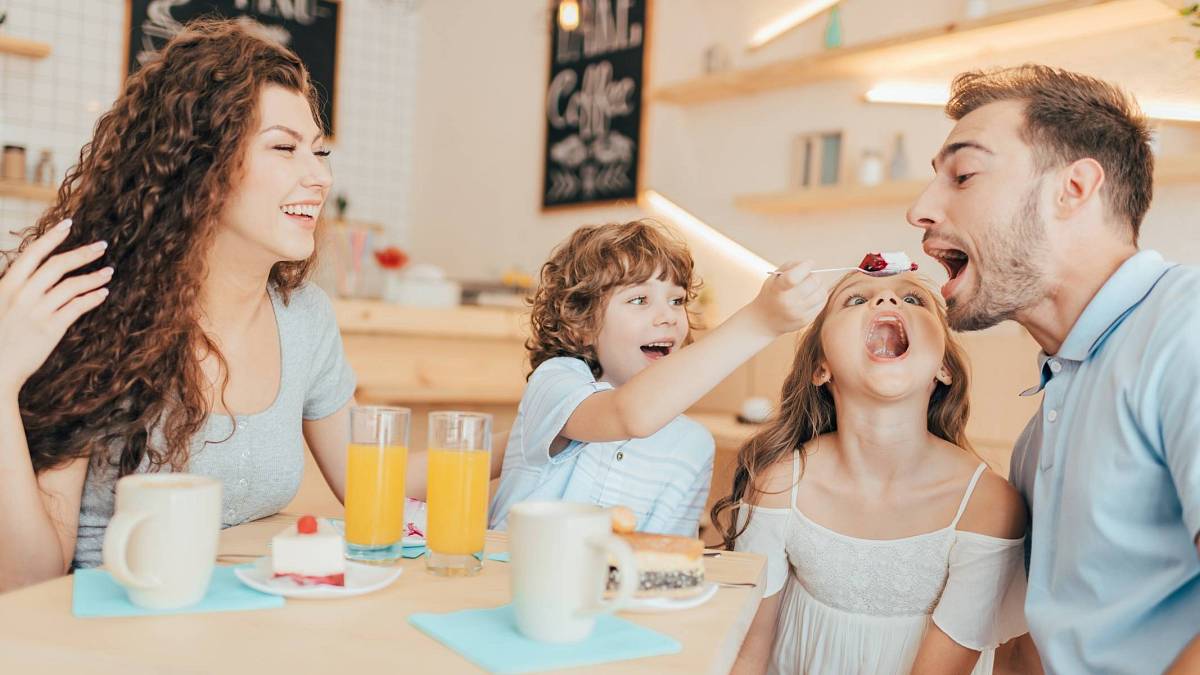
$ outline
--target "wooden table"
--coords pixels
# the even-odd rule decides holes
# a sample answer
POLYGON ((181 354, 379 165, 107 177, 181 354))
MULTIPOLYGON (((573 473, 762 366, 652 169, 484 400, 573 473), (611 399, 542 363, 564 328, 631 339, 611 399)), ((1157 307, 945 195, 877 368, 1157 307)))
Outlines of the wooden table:
MULTIPOLYGON (((284 608, 258 611, 129 618, 77 619, 71 613, 72 578, 61 578, 0 596, 0 673, 72 673, 289 673, 470 673, 481 670, 406 622, 408 614, 497 606, 510 601, 508 564, 486 560, 482 574, 471 578, 439 578, 425 572, 423 559, 401 561, 405 571, 392 586, 370 595, 336 600, 289 600, 284 608)), ((764 574, 763 558, 749 554, 724 552, 706 560, 708 578, 720 582, 755 582, 756 588, 721 588, 713 599, 698 609, 666 614, 623 614, 625 618, 676 638, 683 646, 682 653, 586 668, 587 673, 727 673, 759 603, 764 574)), ((224 531, 218 561, 229 564, 245 562, 266 552, 268 539, 297 517, 281 514, 224 531)), ((488 532, 487 552, 507 550, 505 534, 488 532)))

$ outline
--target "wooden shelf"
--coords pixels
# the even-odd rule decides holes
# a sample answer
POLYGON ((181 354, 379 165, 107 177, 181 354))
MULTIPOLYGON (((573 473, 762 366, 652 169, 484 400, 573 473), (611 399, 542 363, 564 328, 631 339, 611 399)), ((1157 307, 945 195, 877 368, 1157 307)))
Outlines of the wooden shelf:
POLYGON ((49 44, 0 34, 0 54, 7 54, 28 57, 38 59, 44 58, 51 53, 51 45, 49 44))
POLYGON ((57 192, 57 188, 33 184, 23 181, 18 181, 7 179, 0 179, 0 198, 13 198, 34 201, 49 202, 55 199, 57 192))
POLYGON ((780 192, 743 195, 735 197, 735 204, 738 208, 757 213, 770 215, 799 213, 847 208, 866 208, 891 205, 911 201, 928 185, 928 180, 884 183, 876 186, 851 185, 800 189, 780 192))
MULTIPOLYGON (((867 208, 909 204, 928 186, 930 180, 915 180, 879 184, 871 187, 856 185, 802 189, 770 193, 747 194, 735 197, 735 205, 740 209, 764 215, 794 214, 852 208, 867 208)), ((1156 157, 1155 186, 1185 183, 1200 183, 1200 154, 1156 157)))
POLYGON ((776 62, 763 66, 714 74, 652 90, 649 95, 651 101, 684 105, 701 103, 845 77, 876 77, 900 73, 953 60, 959 61, 977 56, 1101 34, 1179 18, 1178 11, 1158 0, 1054 0, 1037 6, 993 15, 977 20, 951 23, 897 37, 776 62))

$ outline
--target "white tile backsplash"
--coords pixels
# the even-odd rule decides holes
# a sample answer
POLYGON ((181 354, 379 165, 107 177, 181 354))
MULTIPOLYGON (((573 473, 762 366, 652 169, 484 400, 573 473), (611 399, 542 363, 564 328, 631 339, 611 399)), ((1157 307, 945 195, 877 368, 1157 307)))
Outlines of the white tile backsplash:
MULTIPOLYGON (((342 21, 338 73, 338 127, 331 162, 335 177, 334 193, 346 193, 350 218, 379 222, 387 228, 389 239, 402 245, 408 242, 412 161, 408 132, 413 120, 417 31, 411 3, 391 0, 341 0, 342 21)), ((42 148, 52 149, 58 179, 78 160, 79 150, 90 139, 95 120, 111 106, 123 82, 126 0, 0 0, 0 8, 10 15, 0 30, 9 35, 51 43, 52 55, 39 61, 0 53, 0 143, 25 145, 30 174, 42 148)), ((0 250, 14 243, 8 232, 30 225, 47 205, 0 196, 0 250)))

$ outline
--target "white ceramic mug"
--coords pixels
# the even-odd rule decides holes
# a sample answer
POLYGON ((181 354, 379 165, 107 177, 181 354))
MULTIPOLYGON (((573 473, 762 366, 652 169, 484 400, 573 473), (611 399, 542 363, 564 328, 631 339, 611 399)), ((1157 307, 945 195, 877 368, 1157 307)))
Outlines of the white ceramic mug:
POLYGON ((576 642, 585 639, 594 629, 597 615, 618 610, 628 604, 636 590, 638 576, 635 558, 631 546, 612 534, 609 510, 594 505, 562 502, 523 502, 512 506, 508 519, 513 604, 519 630, 530 639, 556 643, 576 642), (602 600, 607 582, 610 554, 619 566, 619 587, 613 600, 602 600))
POLYGON ((180 473, 130 475, 118 480, 116 492, 115 512, 107 527, 103 545, 103 562, 114 579, 126 589, 133 604, 149 609, 171 609, 189 606, 200 601, 206 593, 214 568, 220 529, 221 483, 211 478, 180 473))

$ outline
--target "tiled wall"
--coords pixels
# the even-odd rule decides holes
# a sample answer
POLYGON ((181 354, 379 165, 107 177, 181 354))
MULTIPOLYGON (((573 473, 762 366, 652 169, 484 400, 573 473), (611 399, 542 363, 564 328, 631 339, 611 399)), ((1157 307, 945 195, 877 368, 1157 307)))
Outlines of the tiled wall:
MULTIPOLYGON (((342 23, 339 62, 338 135, 331 160, 335 177, 334 191, 345 193, 350 203, 348 217, 382 223, 395 243, 408 243, 410 174, 412 165, 409 140, 412 117, 417 30, 411 0, 342 0, 342 23)), ((121 85, 124 60, 126 0, 0 0, 0 10, 8 11, 8 19, 0 29, 4 34, 51 43, 51 56, 37 60, 0 53, 0 143, 25 145, 30 175, 41 148, 52 149, 58 178, 77 160, 80 147, 90 138, 95 119, 110 107, 121 85)), ((46 204, 0 197, 0 248, 6 248, 14 242, 7 232, 32 224, 46 204)))

